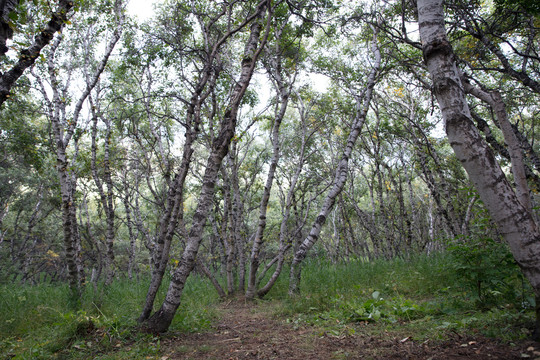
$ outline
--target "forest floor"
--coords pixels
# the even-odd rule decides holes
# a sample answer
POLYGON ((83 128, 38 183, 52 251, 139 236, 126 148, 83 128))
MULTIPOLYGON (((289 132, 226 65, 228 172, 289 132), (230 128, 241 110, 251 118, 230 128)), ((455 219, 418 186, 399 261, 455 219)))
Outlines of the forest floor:
POLYGON ((246 302, 242 300, 231 300, 220 305, 220 317, 208 332, 188 334, 168 334, 161 339, 162 360, 187 359, 225 359, 229 360, 244 359, 319 359, 323 360, 338 359, 424 359, 438 360, 447 359, 540 359, 540 344, 526 341, 510 344, 479 336, 470 336, 464 337, 452 332, 445 340, 416 341, 402 334, 383 331, 376 334, 369 329, 370 324, 359 325, 352 334, 338 335, 313 326, 299 326, 283 318, 276 318, 270 304, 246 302))

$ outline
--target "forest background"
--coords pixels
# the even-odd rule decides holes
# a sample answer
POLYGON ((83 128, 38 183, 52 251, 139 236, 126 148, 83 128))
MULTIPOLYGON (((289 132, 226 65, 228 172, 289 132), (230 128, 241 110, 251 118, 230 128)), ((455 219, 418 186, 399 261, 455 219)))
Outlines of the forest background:
MULTIPOLYGON (((130 319, 152 333, 164 332, 187 316, 179 310, 192 277, 210 286, 217 299, 241 294, 248 299, 289 296, 297 300, 303 285, 320 266, 330 274, 341 267, 363 269, 370 264, 430 264, 426 274, 401 268, 375 286, 370 284, 338 301, 328 293, 323 305, 304 304, 307 309, 343 308, 349 321, 410 318, 411 313, 449 315, 458 304, 432 305, 400 298, 398 305, 384 302, 380 291, 399 292, 397 271, 424 279, 431 276, 430 288, 409 289, 410 294, 435 291, 447 298, 459 298, 481 311, 506 309, 494 317, 512 314, 512 325, 530 329, 540 283, 538 196, 540 168, 538 129, 540 79, 539 10, 534 1, 445 1, 428 1, 348 2, 324 0, 300 1, 166 1, 155 5, 155 14, 143 22, 129 15, 124 1, 35 1, 2 1, 0 41, 2 75, 0 81, 0 277, 5 295, 0 326, 3 333, 28 334, 21 316, 31 308, 27 295, 51 292, 66 300, 67 308, 58 310, 66 321, 95 323, 118 316, 118 308, 106 316, 104 305, 117 288, 131 284, 138 289, 130 319), (369 300, 350 303, 364 291, 369 300), (448 285, 435 286, 445 276, 448 285)), ((48 302, 36 296, 35 309, 48 302)), ((19 334, 3 342, 6 350, 19 334)))

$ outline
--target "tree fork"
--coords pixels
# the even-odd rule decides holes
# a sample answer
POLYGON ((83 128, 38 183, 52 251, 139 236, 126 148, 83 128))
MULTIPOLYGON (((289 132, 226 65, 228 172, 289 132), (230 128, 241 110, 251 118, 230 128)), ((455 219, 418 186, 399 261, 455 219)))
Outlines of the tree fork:
POLYGON ((180 304, 182 293, 187 279, 195 265, 200 244, 202 240, 202 232, 210 211, 215 190, 216 179, 223 160, 229 151, 229 147, 235 131, 238 111, 243 97, 251 80, 257 60, 268 37, 272 17, 271 12, 270 1, 266 0, 258 4, 255 18, 250 30, 250 35, 245 47, 241 74, 233 89, 228 107, 222 119, 219 133, 212 143, 212 149, 208 158, 199 200, 193 219, 193 224, 189 232, 184 252, 174 272, 164 301, 160 309, 143 323, 142 328, 152 333, 161 333, 167 331, 180 304), (268 16, 264 38, 259 42, 262 27, 261 23, 264 14, 268 9, 268 16), (250 62, 244 61, 250 58, 250 62))

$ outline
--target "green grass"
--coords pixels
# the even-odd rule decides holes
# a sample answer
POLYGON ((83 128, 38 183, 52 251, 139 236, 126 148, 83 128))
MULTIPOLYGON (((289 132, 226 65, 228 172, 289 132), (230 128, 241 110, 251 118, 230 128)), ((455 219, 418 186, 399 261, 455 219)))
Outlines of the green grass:
MULTIPOLYGON (((310 260, 305 263, 302 272, 301 295, 290 298, 287 294, 287 268, 264 302, 272 306, 265 306, 296 327, 315 326, 322 334, 349 335, 361 332, 376 336, 392 334, 397 337, 435 340, 445 338, 449 333, 478 334, 513 341, 527 337, 533 324, 533 317, 530 288, 523 285, 518 269, 506 266, 503 279, 491 270, 488 277, 481 278, 487 284, 496 280, 493 292, 489 286, 485 286, 482 300, 478 297, 474 284, 485 267, 473 267, 450 255, 436 254, 432 256, 420 256, 407 260, 377 261, 370 263, 359 261, 337 264, 321 260, 310 260), (470 276, 476 270, 478 276, 470 276)), ((22 359, 157 359, 161 357, 161 338, 137 331, 136 321, 145 298, 148 281, 118 280, 106 289, 100 286, 96 292, 90 285, 85 291, 82 302, 77 310, 71 301, 68 286, 45 284, 36 286, 0 285, 0 353, 7 358, 22 359)), ((219 300, 215 291, 207 280, 197 276, 191 276, 186 284, 180 308, 171 326, 171 332, 202 332, 209 329, 218 316, 216 305, 219 300)), ((164 285, 155 303, 159 307, 167 289, 164 285)))
MULTIPOLYGON (((118 280, 106 289, 100 286, 96 291, 90 286, 85 290, 79 310, 75 310, 68 287, 64 285, 42 285, 36 286, 2 285, 0 289, 2 296, 0 300, 0 354, 4 354, 7 358, 22 359, 48 359, 52 358, 65 359, 144 359, 159 355, 160 346, 159 338, 137 331, 136 319, 140 313, 148 285, 147 281, 138 281, 118 280)), ((197 276, 193 276, 188 279, 183 295, 182 304, 169 330, 183 332, 204 330, 209 328, 216 315, 213 309, 218 297, 209 283, 197 276)), ((155 303, 159 307, 166 289, 164 285, 155 303)))
MULTIPOLYGON (((270 295, 283 302, 276 312, 296 326, 311 325, 320 327, 321 331, 339 334, 350 334, 360 331, 378 333, 393 332, 404 337, 410 336, 419 340, 444 338, 449 332, 476 333, 509 341, 526 338, 532 329, 534 317, 531 289, 522 283, 518 267, 505 270, 505 274, 512 273, 507 279, 506 288, 515 290, 503 292, 494 291, 488 302, 480 302, 476 293, 476 289, 463 278, 454 256, 437 254, 430 256, 418 256, 408 260, 396 259, 391 261, 381 260, 370 263, 358 261, 340 264, 332 264, 326 261, 312 260, 307 262, 302 271, 301 295, 289 298, 283 296, 283 289, 270 295)), ((286 284, 284 280, 280 287, 285 288, 286 284)))

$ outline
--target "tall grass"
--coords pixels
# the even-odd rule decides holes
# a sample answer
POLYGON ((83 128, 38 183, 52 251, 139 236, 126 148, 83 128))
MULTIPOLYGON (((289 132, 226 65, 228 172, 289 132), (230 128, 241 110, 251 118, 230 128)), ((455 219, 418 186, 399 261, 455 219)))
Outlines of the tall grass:
POLYGON ((398 296, 417 297, 436 292, 454 285, 456 280, 450 269, 451 258, 441 254, 437 254, 430 256, 417 256, 409 259, 377 260, 373 262, 365 262, 359 260, 335 264, 323 259, 308 259, 302 267, 301 296, 288 299, 287 292, 288 281, 287 277, 288 273, 285 269, 283 275, 268 296, 275 299, 283 299, 290 302, 289 308, 292 312, 301 311, 302 307, 313 308, 327 308, 335 303, 331 300, 336 297, 370 297, 374 291, 378 291, 385 296, 390 297, 398 296))
MULTIPOLYGON (((326 332, 353 334, 361 323, 364 331, 403 331, 406 335, 421 338, 452 331, 479 331, 486 335, 510 339, 527 335, 524 329, 532 325, 533 313, 531 307, 527 308, 522 293, 531 290, 517 283, 520 277, 510 276, 508 287, 516 286, 515 295, 512 299, 512 292, 493 291, 488 307, 477 307, 478 298, 463 278, 463 264, 448 254, 437 254, 430 256, 418 256, 408 259, 380 260, 372 262, 354 261, 336 264, 320 259, 307 260, 302 269, 301 296, 288 297, 288 269, 284 269, 283 274, 264 301, 272 301, 278 314, 299 326, 309 324, 321 327, 326 332)), ((0 285, 0 354, 17 359, 84 359, 137 359, 154 358, 160 354, 160 339, 137 331, 136 320, 144 302, 150 279, 132 280, 116 280, 111 286, 86 287, 80 303, 75 309, 69 288, 61 284, 44 284, 36 286, 0 285)), ((209 328, 217 316, 218 295, 207 280, 194 274, 188 279, 183 293, 182 302, 170 328, 172 332, 199 332, 209 328)), ((165 281, 155 302, 156 306, 161 305, 169 281, 165 281)), ((469 271, 481 271, 474 266, 468 266, 469 271)))
MULTIPOLYGON (((274 299, 279 299, 283 302, 276 312, 297 324, 303 323, 325 327, 330 326, 331 331, 350 332, 355 323, 372 323, 371 329, 405 331, 423 337, 438 335, 443 336, 448 331, 479 331, 486 335, 509 339, 526 336, 528 330, 522 330, 532 326, 534 316, 531 303, 522 302, 521 291, 530 292, 530 288, 523 287, 516 276, 507 286, 516 288, 514 294, 494 292, 496 301, 488 305, 479 306, 476 294, 466 283, 462 275, 461 266, 451 254, 438 253, 430 256, 420 255, 407 259, 379 260, 372 262, 354 261, 336 264, 323 259, 309 259, 302 268, 301 295, 290 298, 286 295, 287 281, 283 277, 269 296, 274 299)), ((520 273, 516 265, 512 271, 520 273)))
MULTIPOLYGON (((136 320, 142 308, 149 282, 148 280, 139 281, 117 280, 106 288, 101 284, 95 289, 91 286, 85 287, 79 309, 74 309, 70 290, 66 284, 44 284, 36 286, 1 285, 0 310, 0 353, 20 359, 47 359, 74 345, 83 358, 97 349, 110 348, 115 342, 143 336, 136 331, 136 320), (91 342, 84 339, 92 331, 101 343, 90 346, 91 342)), ((171 331, 200 331, 209 327, 216 315, 213 309, 218 297, 211 285, 199 276, 192 276, 187 281, 182 300, 182 304, 171 326, 171 331)), ((164 283, 156 300, 156 307, 161 304, 168 284, 164 283)), ((135 358, 133 354, 126 354, 124 358, 135 358)))

